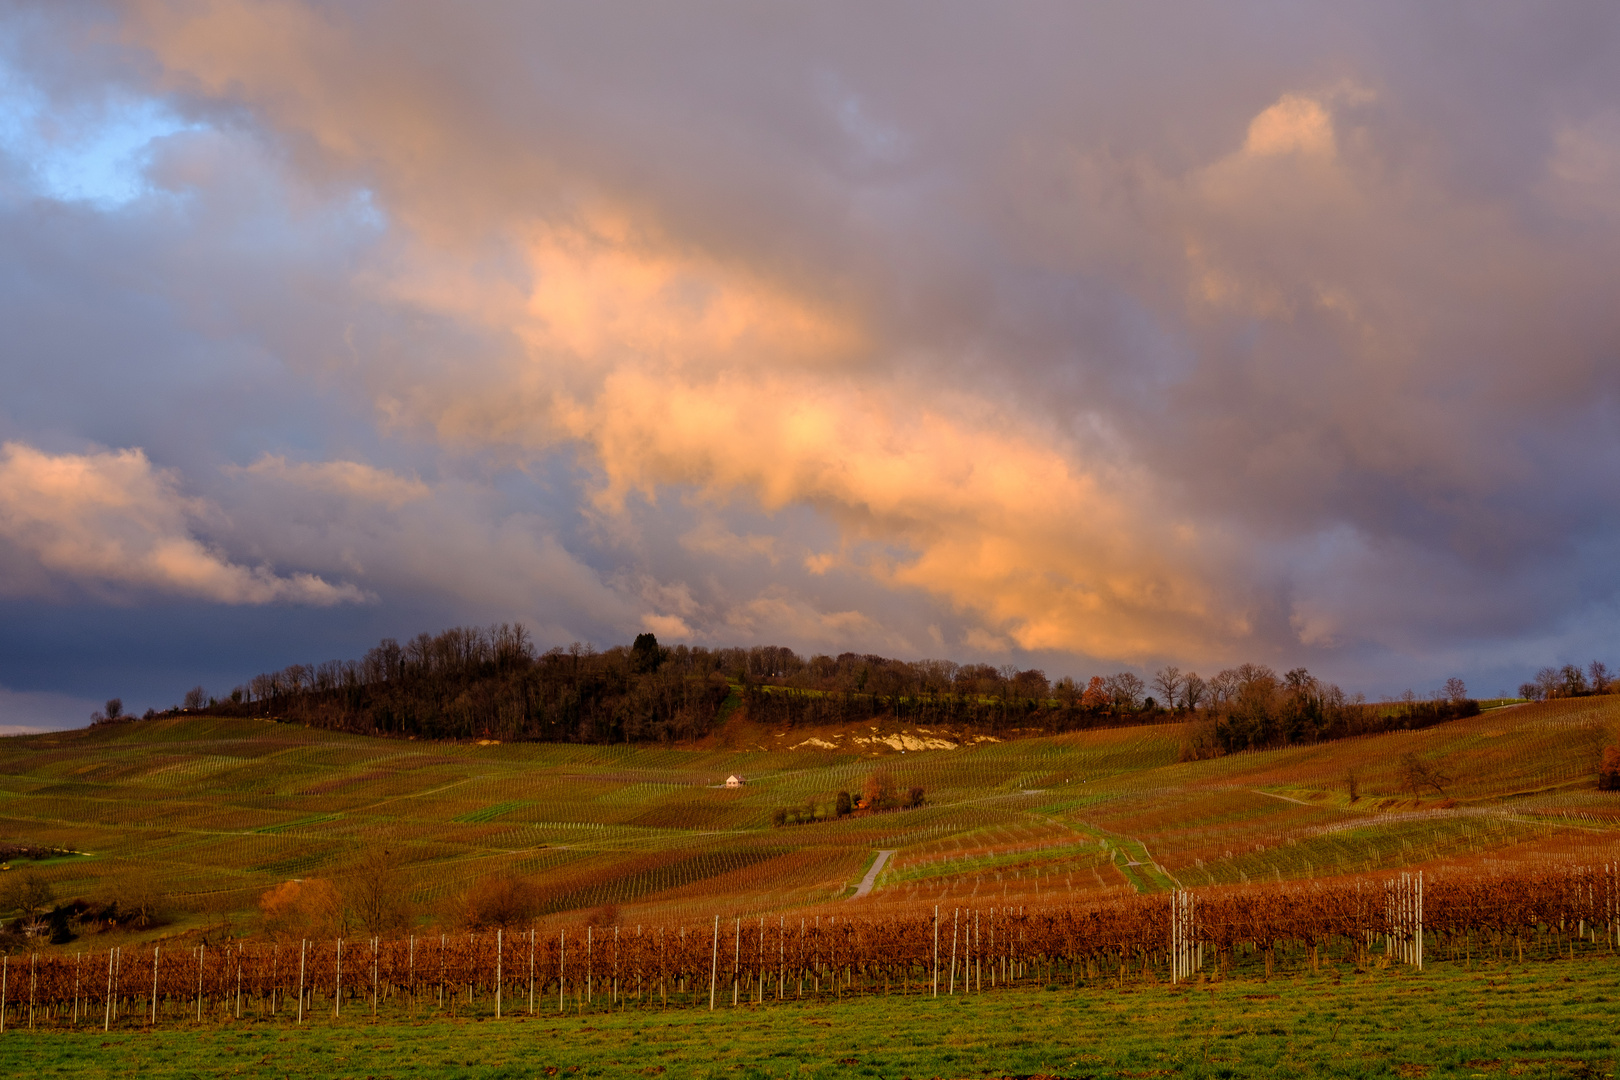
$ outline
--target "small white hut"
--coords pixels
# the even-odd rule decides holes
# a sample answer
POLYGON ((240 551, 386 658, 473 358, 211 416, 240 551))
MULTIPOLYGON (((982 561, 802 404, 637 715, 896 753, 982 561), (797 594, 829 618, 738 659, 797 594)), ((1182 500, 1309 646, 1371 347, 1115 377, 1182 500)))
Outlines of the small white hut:
POLYGON ((741 775, 733 774, 727 777, 725 784, 726 788, 739 788, 746 785, 746 781, 741 775))

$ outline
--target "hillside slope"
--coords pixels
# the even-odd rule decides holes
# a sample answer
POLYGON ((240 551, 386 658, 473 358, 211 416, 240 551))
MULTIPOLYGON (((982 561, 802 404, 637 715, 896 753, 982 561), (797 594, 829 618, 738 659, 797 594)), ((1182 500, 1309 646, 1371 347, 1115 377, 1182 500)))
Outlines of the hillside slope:
POLYGON ((1173 724, 896 753, 886 740, 828 749, 795 737, 770 742, 801 749, 696 749, 534 744, 449 744, 373 739, 254 719, 179 718, 0 740, 0 837, 86 853, 37 864, 60 897, 117 895, 135 884, 170 895, 184 925, 247 925, 260 893, 282 881, 325 874, 377 843, 402 853, 415 903, 430 913, 477 879, 510 872, 539 882, 553 912, 617 906, 620 920, 839 904, 880 848, 897 850, 865 905, 950 902, 963 897, 1038 904, 1119 890, 1366 873, 1408 866, 1577 855, 1599 862, 1616 857, 1620 797, 1595 790, 1601 747, 1616 740, 1620 697, 1578 699, 1502 710, 1424 730, 1178 763, 1183 731, 1173 724), (770 811, 858 790, 877 766, 927 793, 923 808, 773 829, 770 811), (1451 783, 1417 797, 1401 788, 1406 755, 1434 765, 1451 783), (749 779, 740 791, 721 786, 731 772, 749 779))

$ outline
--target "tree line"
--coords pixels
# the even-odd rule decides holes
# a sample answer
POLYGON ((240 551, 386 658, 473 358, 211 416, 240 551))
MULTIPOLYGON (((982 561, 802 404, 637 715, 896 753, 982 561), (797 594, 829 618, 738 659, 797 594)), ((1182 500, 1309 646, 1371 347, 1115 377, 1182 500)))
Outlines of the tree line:
POLYGON ((1610 670, 1604 662, 1594 660, 1584 669, 1574 664, 1567 664, 1560 667, 1545 667, 1539 670, 1532 680, 1521 684, 1518 696, 1535 701, 1620 692, 1620 676, 1610 670))
POLYGON ((1431 698, 1372 704, 1297 668, 1280 675, 1266 665, 1244 664, 1207 677, 1165 666, 1148 681, 1129 671, 1052 682, 1042 670, 932 659, 909 661, 852 652, 804 657, 785 647, 664 647, 651 633, 603 651, 577 643, 540 652, 522 625, 502 624, 485 628, 459 627, 406 640, 385 639, 358 659, 294 665, 255 677, 219 700, 194 687, 184 708, 227 715, 267 716, 348 732, 400 736, 577 742, 673 742, 701 738, 731 713, 783 728, 848 725, 883 718, 903 723, 994 732, 1061 731, 1161 722, 1172 717, 1191 721, 1185 754, 1192 757, 1423 726, 1478 711, 1459 679, 1431 698))
POLYGON ((486 628, 456 627, 436 635, 422 634, 403 643, 387 638, 359 659, 291 666, 255 677, 222 700, 212 699, 199 710, 219 714, 275 717, 319 727, 369 734, 445 739, 474 738, 592 743, 676 741, 701 737, 713 727, 730 692, 724 650, 660 647, 652 635, 642 635, 633 645, 600 651, 580 643, 539 653, 522 625, 503 624, 486 628))

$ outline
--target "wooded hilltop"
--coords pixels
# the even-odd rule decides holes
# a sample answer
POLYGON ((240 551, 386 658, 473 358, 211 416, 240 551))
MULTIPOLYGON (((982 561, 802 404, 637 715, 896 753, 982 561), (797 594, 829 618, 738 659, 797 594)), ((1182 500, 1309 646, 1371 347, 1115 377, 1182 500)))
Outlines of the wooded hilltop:
POLYGON ((651 633, 602 651, 577 643, 540 652, 522 625, 502 624, 486 628, 460 627, 400 642, 387 638, 358 660, 337 660, 261 674, 219 700, 197 687, 187 694, 184 711, 275 718, 354 733, 441 739, 475 738, 593 743, 690 741, 702 737, 731 715, 782 728, 854 724, 878 719, 989 732, 1054 732, 1161 722, 1173 715, 1193 721, 1183 754, 1194 757, 1424 726, 1479 711, 1455 678, 1434 698, 1371 705, 1298 669, 1280 675, 1265 665, 1246 664, 1207 678, 1166 666, 1149 684, 1131 672, 1051 682, 1041 670, 937 660, 904 661, 868 654, 802 657, 786 647, 662 647, 651 633))

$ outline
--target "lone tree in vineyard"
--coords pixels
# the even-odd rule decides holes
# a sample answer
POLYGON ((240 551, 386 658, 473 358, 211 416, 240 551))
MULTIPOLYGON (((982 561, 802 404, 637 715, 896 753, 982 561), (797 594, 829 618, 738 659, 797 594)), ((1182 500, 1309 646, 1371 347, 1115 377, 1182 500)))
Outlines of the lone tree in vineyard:
POLYGON ((1401 758, 1401 775, 1403 786, 1416 797, 1424 790, 1431 788, 1444 798, 1446 785, 1452 783, 1452 778, 1441 770, 1437 764, 1424 762, 1417 758, 1415 754, 1409 753, 1401 758))
POLYGON ((370 934, 379 935, 397 933, 410 924, 413 914, 408 897, 407 881, 403 871, 403 861, 398 852, 379 844, 372 844, 365 848, 357 859, 339 875, 338 888, 345 904, 355 921, 370 934))
POLYGON ((11 908, 19 910, 24 933, 29 936, 36 936, 44 931, 44 915, 54 900, 54 893, 48 881, 36 872, 30 871, 18 876, 5 891, 0 901, 0 907, 11 908))

